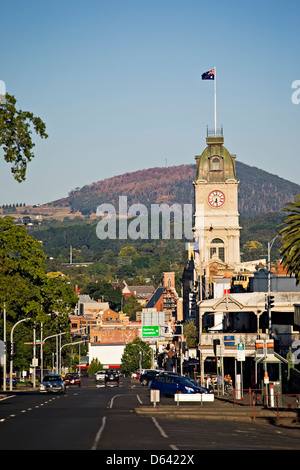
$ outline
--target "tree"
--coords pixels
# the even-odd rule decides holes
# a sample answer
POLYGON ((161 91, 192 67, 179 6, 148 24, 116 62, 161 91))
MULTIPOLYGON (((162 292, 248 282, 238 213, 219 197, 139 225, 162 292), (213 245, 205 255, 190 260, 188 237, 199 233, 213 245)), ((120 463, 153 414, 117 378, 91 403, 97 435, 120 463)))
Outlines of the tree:
POLYGON ((93 300, 100 300, 104 302, 108 302, 111 309, 114 310, 120 310, 122 302, 122 290, 118 287, 114 288, 111 283, 104 281, 98 282, 89 282, 82 291, 82 294, 86 294, 90 295, 93 300))
MULTIPOLYGON (((7 334, 8 336, 13 325, 20 320, 30 318, 36 327, 43 323, 44 329, 44 338, 51 330, 52 334, 69 330, 69 314, 73 312, 78 299, 65 278, 47 276, 45 269, 45 255, 42 248, 42 244, 27 234, 24 226, 15 226, 12 218, 4 219, 0 219, 0 308, 6 310, 7 325, 7 334)), ((23 334, 22 343, 27 340, 27 335, 32 341, 32 323, 23 334)), ((21 330, 17 328, 16 339, 21 330)), ((1 337, 3 337, 3 323, 2 328, 1 337)), ((26 328, 23 322, 22 327, 26 328)))
POLYGON ((197 343, 197 328, 194 321, 192 320, 185 322, 183 326, 183 334, 186 339, 186 343, 187 347, 195 347, 197 343))
POLYGON ((103 366, 101 362, 97 359, 93 359, 90 364, 88 370, 88 374, 91 375, 95 375, 98 371, 103 370, 103 366))
POLYGON ((281 242, 281 248, 282 264, 287 270, 290 275, 295 274, 297 285, 300 281, 300 193, 297 197, 296 202, 292 203, 288 203, 286 207, 282 210, 289 213, 288 214, 285 219, 286 226, 279 232, 282 237, 281 242))
POLYGON ((255 241, 247 241, 242 247, 244 260, 251 260, 260 258, 263 255, 264 251, 264 247, 261 242, 255 241))
POLYGON ((20 182, 24 181, 26 178, 27 163, 31 161, 34 156, 32 149, 35 145, 32 140, 31 136, 33 127, 34 131, 42 138, 47 138, 45 123, 39 117, 35 117, 33 113, 16 109, 16 100, 14 96, 6 94, 4 102, 0 102, 0 145, 4 151, 4 157, 5 161, 11 164, 11 171, 14 175, 14 179, 20 182))
POLYGON ((132 372, 138 370, 141 364, 141 368, 150 368, 151 364, 151 359, 152 351, 150 346, 139 338, 135 338, 132 343, 128 343, 125 347, 121 360, 121 368, 128 376, 132 372))

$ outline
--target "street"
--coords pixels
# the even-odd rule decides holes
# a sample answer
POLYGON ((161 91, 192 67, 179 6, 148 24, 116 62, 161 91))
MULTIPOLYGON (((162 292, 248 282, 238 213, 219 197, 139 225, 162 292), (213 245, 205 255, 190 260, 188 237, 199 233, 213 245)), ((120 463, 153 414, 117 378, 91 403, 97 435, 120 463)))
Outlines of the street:
MULTIPOLYGON (((183 453, 191 464, 195 464, 199 457, 197 450, 298 450, 300 446, 299 433, 298 429, 280 428, 276 426, 251 423, 220 420, 216 421, 204 420, 174 419, 137 416, 134 409, 141 405, 149 405, 149 391, 137 382, 133 382, 128 378, 121 378, 119 387, 99 387, 94 380, 84 378, 81 387, 68 388, 65 395, 42 395, 37 391, 19 392, 0 396, 0 450, 102 450, 107 458, 115 459, 124 451, 150 451, 152 465, 156 457, 151 456, 154 451, 179 452, 183 453), (121 451, 119 455, 110 451, 121 451)), ((168 398, 165 402, 172 403, 172 399, 168 398)), ((133 452, 136 457, 143 454, 133 452)))

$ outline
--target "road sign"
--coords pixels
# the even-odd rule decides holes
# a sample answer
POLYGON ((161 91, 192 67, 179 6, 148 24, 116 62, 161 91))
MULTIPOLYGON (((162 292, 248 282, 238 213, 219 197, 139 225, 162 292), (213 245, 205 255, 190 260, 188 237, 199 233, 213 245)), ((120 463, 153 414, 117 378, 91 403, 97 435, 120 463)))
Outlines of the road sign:
POLYGON ((0 365, 4 365, 4 357, 6 353, 6 343, 5 345, 4 341, 0 340, 0 365))
POLYGON ((245 344, 243 343, 238 343, 237 346, 237 360, 240 361, 245 361, 245 344))
POLYGON ((142 336, 145 337, 158 337, 159 335, 159 326, 157 325, 150 325, 148 326, 143 326, 142 329, 142 336))

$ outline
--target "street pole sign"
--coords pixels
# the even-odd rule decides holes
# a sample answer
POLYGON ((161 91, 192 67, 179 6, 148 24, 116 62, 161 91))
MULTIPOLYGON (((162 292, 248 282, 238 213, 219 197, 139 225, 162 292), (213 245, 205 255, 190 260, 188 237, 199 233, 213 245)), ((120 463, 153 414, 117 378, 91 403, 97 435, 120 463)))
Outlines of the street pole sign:
POLYGON ((159 337, 160 333, 159 325, 151 325, 147 326, 143 326, 142 329, 142 336, 145 337, 159 337))
POLYGON ((245 344, 243 343, 238 343, 237 346, 237 360, 240 361, 245 361, 245 344))
POLYGON ((0 340, 0 365, 4 365, 4 357, 6 353, 6 343, 5 345, 4 341, 0 340))

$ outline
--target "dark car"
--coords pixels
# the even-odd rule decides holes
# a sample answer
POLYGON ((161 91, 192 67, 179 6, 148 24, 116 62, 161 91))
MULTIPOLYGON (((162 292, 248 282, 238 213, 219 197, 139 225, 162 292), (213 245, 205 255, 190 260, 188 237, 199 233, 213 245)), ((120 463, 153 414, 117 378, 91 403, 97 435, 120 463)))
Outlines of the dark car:
POLYGON ((161 372, 158 370, 146 370, 143 374, 142 373, 139 380, 142 385, 147 385, 161 372))
MULTIPOLYGON (((15 387, 17 386, 17 379, 13 377, 12 380, 12 386, 15 387)), ((10 385, 10 378, 6 378, 6 387, 9 387, 10 385)), ((3 384, 3 376, 0 380, 0 385, 2 388, 3 384)))
POLYGON ((105 374, 105 385, 109 385, 114 386, 112 385, 119 386, 119 373, 115 371, 110 371, 108 370, 105 374))
POLYGON ((65 376, 64 380, 66 385, 76 385, 80 387, 81 385, 81 379, 79 375, 75 373, 67 373, 65 376))
POLYGON ((192 394, 195 393, 210 393, 209 390, 202 387, 191 382, 188 378, 178 375, 170 373, 161 373, 155 377, 150 386, 151 389, 161 390, 160 391, 163 395, 173 396, 178 393, 192 394))

